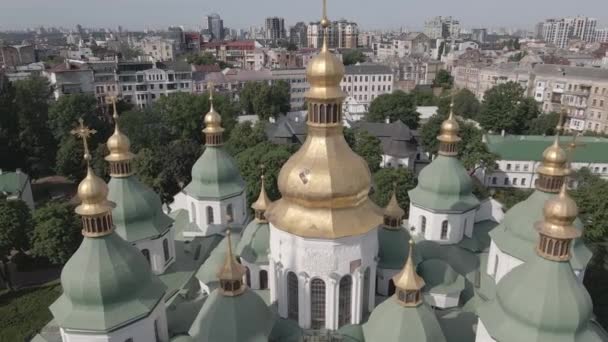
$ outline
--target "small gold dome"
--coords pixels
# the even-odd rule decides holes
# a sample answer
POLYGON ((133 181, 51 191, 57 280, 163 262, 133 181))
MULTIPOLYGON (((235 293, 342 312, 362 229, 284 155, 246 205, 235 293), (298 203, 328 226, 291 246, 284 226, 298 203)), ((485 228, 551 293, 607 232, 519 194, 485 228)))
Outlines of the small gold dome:
POLYGON ((333 54, 325 47, 324 47, 321 52, 310 61, 307 68, 307 78, 310 85, 309 97, 320 98, 326 98, 344 97, 344 93, 341 91, 340 84, 345 73, 345 69, 340 59, 333 54))
POLYGON ((559 137, 557 134, 554 141, 552 145, 545 149, 543 153, 543 159, 541 164, 538 169, 539 173, 550 176, 567 176, 570 172, 567 166, 568 158, 566 151, 560 146, 559 141, 559 137))
POLYGON ((393 191, 391 198, 388 203, 387 207, 385 208, 384 215, 388 217, 396 218, 400 219, 405 215, 405 211, 400 207, 398 201, 396 197, 396 191, 393 191))
POLYGON ((394 282, 395 287, 405 290, 421 290, 425 285, 424 279, 417 274, 415 265, 414 264, 413 256, 414 244, 413 240, 409 240, 409 246, 408 257, 405 264, 404 268, 397 274, 392 278, 394 282))
POLYGON ((130 151, 130 141, 128 137, 120 131, 118 125, 116 125, 115 130, 112 136, 108 139, 106 144, 110 154, 104 158, 108 161, 119 161, 132 159, 133 155, 130 151))
POLYGON ((205 133, 219 133, 224 131, 221 125, 222 121, 220 114, 216 112, 213 106, 213 103, 211 103, 209 112, 205 115, 204 120, 205 127, 203 131, 205 133))
POLYGON ((438 138, 439 141, 448 143, 452 143, 460 141, 459 134, 460 129, 459 124, 451 111, 449 116, 446 120, 442 122, 440 130, 440 134, 438 138))
POLYGON ((112 210, 113 204, 107 200, 108 188, 107 184, 93 172, 93 171, 89 165, 87 168, 87 175, 80 183, 78 187, 77 194, 81 202, 81 203, 76 209, 77 214, 85 216, 93 216, 102 214, 112 210))
POLYGON ((565 181, 559 194, 546 202, 543 210, 544 220, 538 223, 537 222, 537 227, 542 234, 559 239, 572 239, 580 236, 580 231, 574 227, 574 222, 578 215, 578 207, 575 201, 568 195, 565 181))
POLYGON ((251 205, 252 209, 260 211, 266 211, 269 206, 272 203, 270 199, 269 199, 265 190, 265 182, 263 174, 261 177, 261 187, 259 196, 257 200, 251 205))

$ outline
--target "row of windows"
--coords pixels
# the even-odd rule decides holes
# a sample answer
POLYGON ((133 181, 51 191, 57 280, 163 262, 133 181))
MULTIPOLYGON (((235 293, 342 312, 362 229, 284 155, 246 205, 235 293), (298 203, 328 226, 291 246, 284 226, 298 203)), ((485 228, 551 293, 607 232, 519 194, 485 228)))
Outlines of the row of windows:
MULTIPOLYGON (((356 92, 359 91, 368 91, 368 86, 355 86, 351 88, 351 86, 342 86, 342 91, 350 93, 351 89, 356 92)), ((391 86, 389 85, 381 85, 383 86, 378 85, 377 91, 386 91, 390 92, 391 90, 391 86)), ((375 85, 371 85, 371 91, 376 91, 376 89, 375 85)))
MULTIPOLYGON (((207 206, 205 210, 206 210, 206 225, 215 224, 214 215, 214 211, 211 206, 207 206)), ((228 204, 226 207, 226 215, 228 224, 234 222, 234 213, 232 204, 228 204)), ((191 216, 191 220, 196 224, 198 224, 197 212, 195 203, 191 203, 191 208, 190 212, 191 216)))
MULTIPOLYGON (((443 240, 447 240, 449 235, 449 224, 448 220, 443 220, 441 226, 441 230, 440 239, 443 240)), ((425 216, 420 216, 420 230, 422 235, 425 236, 427 223, 427 220, 425 216)), ((416 227, 413 226, 409 229, 413 232, 417 231, 416 230, 416 227)), ((464 227, 465 226, 466 228, 467 223, 467 219, 465 219, 464 227)))
POLYGON ((114 85, 106 85, 104 89, 104 86, 96 86, 96 94, 101 94, 107 91, 108 92, 112 91, 116 91, 116 86, 114 85))
MULTIPOLYGON (((369 80, 369 76, 345 76, 342 81, 345 82, 356 82, 368 82, 369 80)), ((382 75, 384 76, 379 76, 377 77, 378 81, 389 82, 393 81, 392 80, 392 76, 390 75, 382 75)), ((374 75, 372 76, 371 77, 371 81, 374 82, 376 81, 376 76, 374 75)))
MULTIPOLYGON (((516 177, 511 180, 507 177, 503 179, 503 185, 510 185, 510 184, 515 186, 518 185, 518 181, 520 186, 526 186, 526 178, 521 178, 521 180, 520 182, 516 177)), ((497 185, 497 177, 492 177, 491 181, 492 185, 497 185)))
MULTIPOLYGON (((592 105, 595 106, 597 106, 598 101, 596 100, 598 99, 593 99, 592 101, 592 105)), ((599 103, 599 107, 604 107, 604 100, 600 100, 599 103)))
MULTIPOLYGON (((170 252, 168 239, 164 239, 163 242, 163 249, 164 263, 166 264, 170 259, 170 252)), ((142 249, 141 252, 145 257, 149 264, 151 264, 150 253, 151 252, 147 249, 142 249)))
MULTIPOLYGON (((523 170, 524 172, 529 171, 529 164, 523 164, 523 170)), ((511 171, 512 167, 512 164, 508 163, 507 162, 506 169, 507 171, 511 171)), ((516 171, 520 171, 520 164, 515 164, 514 166, 514 170, 516 171)))

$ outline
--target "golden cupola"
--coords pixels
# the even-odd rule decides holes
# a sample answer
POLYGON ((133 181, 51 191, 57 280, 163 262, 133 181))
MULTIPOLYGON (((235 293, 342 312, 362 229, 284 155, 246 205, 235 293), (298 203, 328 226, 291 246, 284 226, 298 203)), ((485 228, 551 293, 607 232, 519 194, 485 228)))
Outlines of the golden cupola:
POLYGON ((222 293, 227 296, 237 296, 241 294, 245 291, 245 286, 243 283, 243 277, 246 272, 246 268, 235 260, 232 249, 231 233, 229 229, 226 233, 227 243, 227 251, 224 262, 217 274, 219 280, 222 293))
POLYGON ((371 174, 366 161, 352 151, 344 139, 342 123, 342 103, 346 95, 341 89, 340 82, 344 74, 344 67, 338 58, 329 51, 327 44, 327 29, 330 23, 327 17, 324 3, 322 26, 324 30, 324 41, 322 51, 310 61, 307 70, 308 80, 311 86, 306 95, 308 106, 307 122, 308 132, 306 140, 300 149, 283 165, 278 178, 278 186, 283 198, 272 203, 265 215, 274 227, 302 237, 331 239, 367 233, 382 223, 382 212, 368 197, 371 184, 371 174))
POLYGON ((90 165, 91 156, 89 151, 87 139, 97 131, 85 127, 81 118, 79 121, 79 127, 75 128, 72 133, 83 140, 84 150, 84 158, 87 165, 87 173, 85 177, 78 186, 77 195, 81 203, 75 209, 76 213, 81 216, 83 227, 82 232, 84 236, 91 237, 100 237, 112 233, 113 229, 113 223, 111 214, 114 204, 107 200, 108 190, 107 184, 100 178, 96 175, 90 165))
POLYGON ((396 288, 396 296, 399 303, 404 306, 418 306, 422 304, 423 300, 422 290, 425 285, 425 281, 417 273, 413 258, 414 243, 411 239, 409 242, 409 254, 404 267, 400 272, 393 277, 393 281, 396 288))
POLYGON ((578 215, 578 208, 575 201, 568 195, 566 183, 563 181, 559 194, 546 202, 543 211, 544 220, 537 223, 536 227, 539 233, 540 237, 536 250, 539 255, 549 260, 562 261, 569 260, 571 256, 570 250, 574 239, 580 237, 581 231, 574 226, 574 222, 578 215))
POLYGON ((560 142, 559 129, 561 126, 561 118, 558 127, 553 144, 545 149, 543 153, 541 165, 537 168, 538 180, 536 184, 536 188, 542 191, 553 193, 559 192, 562 185, 565 181, 566 177, 570 174, 570 170, 568 166, 568 156, 566 151, 561 147, 560 142))
POLYGON ((450 112, 449 116, 441 125, 440 134, 437 138, 440 143, 438 154, 446 156, 455 156, 458 154, 457 145, 461 140, 459 133, 460 129, 459 124, 455 118, 453 112, 453 102, 450 108, 450 112))
POLYGON ((115 124, 115 128, 114 132, 107 141, 106 143, 109 153, 104 159, 109 162, 110 170, 110 176, 119 178, 123 177, 127 177, 133 174, 133 170, 131 162, 135 155, 130 150, 130 141, 128 137, 120 131, 118 120, 118 116, 115 99, 112 99, 113 111, 113 117, 115 124))
POLYGON ((396 186, 395 184, 393 193, 384 211, 384 224, 386 227, 398 229, 401 227, 402 222, 405 212, 399 205, 396 195, 396 186))
POLYGON ((261 179, 260 193, 258 198, 251 206, 255 213, 255 219, 259 222, 267 222, 265 215, 266 211, 272 202, 267 195, 265 188, 265 178, 262 174, 261 179))
POLYGON ((214 85, 210 82, 208 86, 209 92, 209 97, 210 107, 209 112, 205 115, 204 119, 204 123, 205 127, 203 130, 205 137, 206 145, 211 146, 217 146, 223 144, 223 135, 224 129, 221 125, 222 121, 220 114, 214 109, 213 101, 213 97, 214 85))

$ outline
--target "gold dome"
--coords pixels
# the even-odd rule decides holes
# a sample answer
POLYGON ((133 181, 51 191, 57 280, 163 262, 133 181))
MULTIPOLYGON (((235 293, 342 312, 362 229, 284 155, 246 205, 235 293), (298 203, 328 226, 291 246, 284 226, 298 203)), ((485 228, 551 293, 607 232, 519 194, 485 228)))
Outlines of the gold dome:
POLYGON ((537 171, 542 174, 549 176, 566 176, 571 172, 567 166, 568 158, 566 151, 560 146, 559 139, 559 135, 556 135, 555 138, 554 143, 543 151, 543 157, 542 162, 537 171))
POLYGON ((564 182, 558 195, 547 201, 543 210, 544 220, 536 224, 541 234, 558 239, 572 239, 580 236, 581 234, 579 230, 574 227, 574 222, 578 215, 578 207, 575 201, 568 195, 566 183, 564 182))
POLYGON ((409 246, 408 257, 404 267, 400 272, 393 277, 395 287, 404 290, 421 290, 425 285, 424 279, 417 274, 413 259, 413 254, 414 244, 413 240, 409 240, 409 246))
POLYGON ((211 99, 210 108, 209 112, 205 115, 204 120, 205 127, 203 130, 204 133, 219 133, 224 131, 221 125, 222 121, 220 114, 216 112, 213 105, 212 98, 211 99))
POLYGON ((272 203, 270 199, 269 199, 265 190, 265 182, 263 174, 260 178, 261 178, 261 184, 260 193, 258 198, 251 206, 252 209, 259 211, 263 211, 267 210, 268 206, 272 203))
POLYGON ((134 155, 130 152, 130 141, 128 137, 120 131, 118 123, 118 115, 115 102, 113 99, 113 107, 114 111, 113 118, 115 122, 115 128, 114 132, 111 137, 107 140, 106 145, 109 151, 109 155, 105 157, 105 160, 112 162, 124 161, 133 159, 134 155))
POLYGON ((384 215, 388 217, 396 218, 400 219, 405 215, 405 211, 400 207, 398 201, 396 197, 396 188, 390 199, 386 208, 385 207, 384 215))
POLYGON ((87 166, 87 173, 84 179, 80 183, 78 187, 77 194, 78 197, 81 202, 76 209, 76 213, 83 216, 96 216, 111 211, 113 207, 113 203, 107 200, 108 188, 107 184, 100 178, 96 175, 90 166, 87 166))
POLYGON ((234 296, 244 293, 245 287, 242 281, 247 269, 235 260, 232 250, 231 233, 229 229, 226 233, 228 248, 223 265, 222 265, 217 274, 223 294, 229 296, 234 296))
POLYGON ((459 124, 455 118, 451 109, 449 117, 446 120, 442 122, 440 130, 440 134, 437 139, 441 142, 448 143, 455 143, 460 141, 459 133, 460 129, 459 124))

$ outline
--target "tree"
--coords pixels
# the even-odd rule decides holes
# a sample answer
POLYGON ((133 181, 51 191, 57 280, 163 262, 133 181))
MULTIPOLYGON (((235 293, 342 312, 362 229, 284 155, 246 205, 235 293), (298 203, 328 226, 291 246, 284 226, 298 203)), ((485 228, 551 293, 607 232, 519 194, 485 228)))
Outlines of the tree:
POLYGON ((32 220, 29 208, 23 201, 17 200, 8 200, 0 197, 0 258, 8 255, 12 249, 15 249, 24 251, 29 249, 29 239, 32 229, 32 220))
POLYGON ((342 56, 343 60, 343 64, 346 66, 365 62, 367 59, 365 55, 361 50, 355 49, 351 49, 345 52, 344 52, 342 56))
MULTIPOLYGON (((86 164, 83 157, 84 151, 82 141, 71 135, 66 135, 61 141, 56 155, 55 172, 74 181, 79 181, 84 178, 86 171, 86 164)), ((104 159, 107 154, 105 144, 98 144, 97 146, 91 145, 90 147, 92 159, 91 164, 97 175, 102 178, 106 178, 107 174, 106 169, 106 163, 104 159)))
POLYGON ((4 77, 0 82, 4 85, 0 90, 0 160, 2 160, 2 167, 11 170, 25 167, 25 157, 21 150, 22 147, 20 143, 19 136, 20 131, 19 126, 19 122, 14 103, 14 94, 15 90, 13 86, 9 83, 8 78, 4 77))
POLYGON ((203 151, 202 146, 193 141, 185 139, 182 139, 171 142, 160 157, 163 161, 163 171, 176 183, 182 187, 181 185, 187 185, 192 179, 191 171, 194 164, 201 155, 203 151))
POLYGON ((529 123, 528 128, 525 134, 532 135, 546 135, 550 136, 555 134, 555 131, 558 124, 560 115, 555 112, 549 113, 540 115, 529 123))
POLYGON ((411 93, 414 97, 415 105, 418 106, 432 106, 436 104, 436 98, 431 90, 430 90, 415 88, 411 93))
POLYGON ((395 186, 397 191, 397 199, 401 208, 405 210, 406 214, 406 218, 409 214, 409 198, 408 191, 414 188, 417 184, 416 176, 409 169, 403 168, 383 168, 374 174, 373 178, 374 184, 374 190, 371 196, 372 200, 381 207, 385 207, 390 199, 395 186))
POLYGON ((239 94, 241 108, 245 113, 256 113, 261 121, 266 121, 271 117, 275 117, 279 114, 288 112, 290 109, 290 85, 286 82, 281 80, 270 85, 265 82, 247 82, 239 94))
POLYGON ((193 54, 187 56, 186 59, 187 63, 191 64, 200 65, 211 65, 216 64, 216 60, 213 54, 209 53, 210 52, 206 52, 204 53, 199 55, 193 54))
POLYGON ((75 213, 73 207, 67 203, 53 202, 49 202, 43 207, 36 210, 33 219, 35 227, 31 241, 32 249, 33 254, 39 257, 45 257, 54 264, 64 264, 76 250, 81 243, 82 239, 80 220, 75 213))
POLYGON ((454 114, 468 119, 475 119, 480 109, 480 104, 476 97, 474 93, 469 90, 465 88, 456 93, 454 97, 454 114))
POLYGON ((571 192, 572 196, 575 200, 579 208, 579 215, 584 225, 584 237, 587 242, 596 243, 604 243, 608 241, 608 182, 600 177, 593 174, 588 168, 584 168, 576 172, 574 178, 579 186, 575 190, 571 192))
POLYGON ((369 112, 367 115, 367 121, 374 122, 384 122, 388 118, 392 121, 400 120, 410 128, 413 129, 418 129, 420 114, 416 112, 415 97, 411 94, 407 94, 399 90, 389 94, 383 94, 374 99, 369 108, 369 112))
POLYGON ((484 129, 496 132, 505 131, 512 134, 520 134, 526 131, 531 121, 537 118, 540 113, 538 106, 533 98, 524 97, 524 89, 518 84, 514 82, 508 82, 496 86, 486 91, 479 115, 477 120, 484 129))
POLYGON ((264 130, 265 126, 264 122, 258 121, 254 126, 249 120, 241 123, 237 123, 234 127, 226 144, 226 146, 230 153, 234 156, 247 149, 268 140, 264 130))
POLYGON ((78 119, 82 118, 88 127, 97 130, 97 134, 92 136, 92 140, 103 141, 107 139, 110 126, 108 123, 102 121, 97 112, 97 102, 94 96, 90 94, 69 94, 61 97, 54 103, 50 106, 48 117, 48 124, 56 141, 60 141, 70 133, 78 119))
POLYGON ((345 138, 352 150, 364 159, 365 159, 371 172, 374 173, 380 169, 380 164, 382 161, 382 156, 383 152, 380 140, 366 131, 359 129, 347 129, 345 131, 345 138))
POLYGON ((437 72, 434 82, 434 86, 438 87, 442 87, 444 89, 451 89, 453 84, 453 78, 450 73, 446 70, 442 69, 437 72))
POLYGON ((272 201, 280 197, 277 183, 279 172, 282 167, 291 156, 294 151, 287 145, 274 144, 270 142, 263 142, 247 149, 236 155, 236 160, 242 176, 247 184, 247 196, 250 205, 256 200, 259 194, 260 188, 260 177, 264 172, 267 193, 272 201), (260 168, 263 164, 264 168, 260 168))
MULTIPOLYGON (((163 119, 159 111, 155 110, 136 110, 124 112, 120 115, 119 119, 120 129, 130 138, 132 152, 136 153, 143 148, 156 148, 165 144, 169 141, 175 140, 178 136, 171 132, 171 129, 163 119)), ((198 120, 202 120, 201 116, 198 120)))

